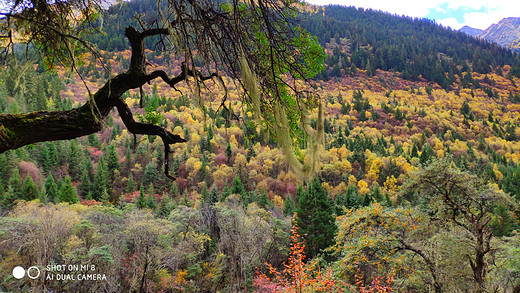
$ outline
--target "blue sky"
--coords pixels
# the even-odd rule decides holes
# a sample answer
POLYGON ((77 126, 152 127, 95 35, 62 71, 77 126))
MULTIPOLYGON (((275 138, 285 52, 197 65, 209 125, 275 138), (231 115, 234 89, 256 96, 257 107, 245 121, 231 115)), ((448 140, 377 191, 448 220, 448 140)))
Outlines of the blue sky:
POLYGON ((376 9, 402 15, 432 19, 443 25, 458 29, 465 25, 475 28, 484 29, 506 17, 520 17, 520 0, 454 0, 450 1, 442 0, 419 0, 415 1, 391 0, 305 0, 309 3, 321 5, 331 4, 335 4, 376 9))

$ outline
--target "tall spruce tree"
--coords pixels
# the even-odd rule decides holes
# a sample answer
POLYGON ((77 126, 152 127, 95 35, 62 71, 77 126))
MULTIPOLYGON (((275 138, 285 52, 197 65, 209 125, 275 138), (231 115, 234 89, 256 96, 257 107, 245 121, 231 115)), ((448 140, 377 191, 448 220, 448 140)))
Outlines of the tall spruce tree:
POLYGON ((76 142, 76 140, 71 140, 70 145, 70 147, 68 159, 68 164, 69 176, 70 174, 72 180, 75 181, 81 180, 80 179, 83 173, 82 167, 83 155, 84 151, 82 146, 78 146, 76 142))
POLYGON ((50 202, 57 203, 58 201, 58 187, 51 173, 46 179, 45 183, 44 184, 44 191, 45 195, 41 197, 44 198, 48 201, 50 202))
POLYGON ((300 235, 302 235, 306 244, 305 251, 308 258, 312 259, 327 248, 333 244, 334 235, 336 230, 332 207, 326 193, 321 184, 320 178, 315 177, 310 183, 305 191, 299 196, 297 206, 297 223, 300 230, 300 235))
POLYGON ((108 148, 107 153, 107 160, 106 158, 110 179, 113 180, 114 176, 114 172, 115 170, 119 170, 120 166, 119 161, 119 156, 116 150, 115 145, 114 143, 111 143, 108 148))
POLYGON ((79 198, 78 198, 76 190, 72 184, 72 182, 70 176, 66 176, 64 183, 61 186, 59 190, 59 200, 62 202, 73 203, 75 203, 79 202, 79 198))
POLYGON ((24 184, 22 194, 23 199, 30 201, 38 198, 39 196, 39 192, 38 188, 30 175, 25 176, 24 184))
POLYGON ((94 178, 92 186, 93 196, 94 199, 99 200, 102 193, 103 193, 103 189, 109 189, 109 171, 103 156, 99 159, 96 172, 94 176, 94 178))

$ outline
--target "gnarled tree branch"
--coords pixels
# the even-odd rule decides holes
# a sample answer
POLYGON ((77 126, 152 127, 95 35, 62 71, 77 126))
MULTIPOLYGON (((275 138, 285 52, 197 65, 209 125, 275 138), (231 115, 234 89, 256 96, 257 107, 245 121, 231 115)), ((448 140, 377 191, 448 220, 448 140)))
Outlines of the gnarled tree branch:
POLYGON ((144 51, 144 38, 159 34, 169 34, 166 29, 156 29, 146 30, 141 32, 132 27, 127 27, 125 34, 130 42, 132 53, 130 67, 125 73, 120 74, 109 80, 94 95, 93 99, 89 100, 81 107, 66 111, 42 111, 24 114, 0 114, 0 153, 34 143, 48 141, 72 139, 100 131, 102 127, 102 120, 106 118, 112 109, 116 107, 125 125, 132 134, 159 135, 163 141, 165 150, 165 173, 167 177, 174 178, 169 175, 168 167, 170 148, 171 144, 186 142, 186 140, 160 126, 136 122, 131 111, 121 97, 128 90, 138 88, 152 80, 160 77, 164 82, 173 87, 190 76, 197 78, 202 81, 215 77, 216 75, 203 76, 198 72, 183 66, 181 72, 178 76, 171 78, 163 71, 157 71, 147 74, 145 66, 146 58, 144 51))

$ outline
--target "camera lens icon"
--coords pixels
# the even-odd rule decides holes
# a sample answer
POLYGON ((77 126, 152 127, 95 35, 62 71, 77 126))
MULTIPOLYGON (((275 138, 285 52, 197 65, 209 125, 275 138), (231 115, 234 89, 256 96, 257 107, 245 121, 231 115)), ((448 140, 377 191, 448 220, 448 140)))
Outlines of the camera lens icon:
POLYGON ((23 267, 19 266, 15 266, 17 267, 13 268, 12 274, 14 278, 18 279, 22 279, 25 275, 26 274, 31 279, 35 279, 39 277, 41 273, 40 270, 37 266, 32 266, 27 269, 27 272, 23 267))

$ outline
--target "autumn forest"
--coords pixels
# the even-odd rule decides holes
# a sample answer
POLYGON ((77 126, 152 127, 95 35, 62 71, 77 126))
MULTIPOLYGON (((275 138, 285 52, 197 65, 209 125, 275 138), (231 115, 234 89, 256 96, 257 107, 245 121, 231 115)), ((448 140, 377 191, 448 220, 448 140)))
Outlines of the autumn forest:
MULTIPOLYGON (((298 52, 277 63, 272 57, 281 38, 258 29, 251 44, 246 42, 229 50, 192 32, 171 43, 189 53, 159 49, 170 40, 158 34, 144 37, 144 73, 158 72, 158 77, 124 91, 96 123, 100 128, 73 139, 44 139, 0 152, 0 292, 484 292, 520 292, 520 56, 498 45, 479 40, 428 21, 350 7, 304 5, 293 11, 286 24, 298 36, 282 49, 298 52), (14 278, 13 267, 38 267, 40 278, 14 278), (91 265, 94 280, 78 280, 79 272, 68 269, 69 265, 91 265), (152 125, 168 131, 145 134, 143 125, 152 125), (176 83, 159 74, 185 79, 176 83), (63 271, 52 269, 52 265, 66 265, 63 271), (177 138, 177 143, 167 144, 165 138, 177 138), (77 278, 58 280, 67 274, 77 278)), ((153 19, 172 9, 208 14, 206 6, 197 11, 196 1, 164 1, 136 0, 121 2, 93 14, 82 29, 81 42, 89 45, 54 57, 49 51, 62 52, 35 36, 27 47, 15 42, 4 49, 0 75, 0 145, 17 135, 5 120, 27 113, 60 113, 98 103, 100 93, 112 81, 116 92, 118 78, 126 77, 136 65, 136 51, 128 26, 152 33, 153 19)), ((249 1, 235 7, 222 1, 216 18, 240 11, 249 1)), ((22 36, 31 26, 14 26, 22 36)), ((285 31, 282 23, 271 29, 285 31)), ((256 1, 274 5, 271 0, 256 1)))

